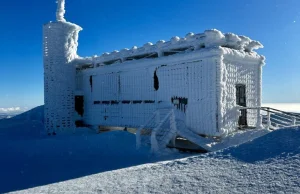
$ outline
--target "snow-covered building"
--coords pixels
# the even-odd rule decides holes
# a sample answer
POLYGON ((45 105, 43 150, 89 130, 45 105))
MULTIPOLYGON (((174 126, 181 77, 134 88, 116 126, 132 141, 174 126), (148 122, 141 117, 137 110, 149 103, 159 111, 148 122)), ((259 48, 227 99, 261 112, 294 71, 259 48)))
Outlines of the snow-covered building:
MULTIPOLYGON (((74 129, 76 124, 83 123, 92 127, 107 126, 113 126, 139 128, 146 125, 159 110, 176 110, 187 129, 195 134, 209 136, 222 136, 234 131, 240 126, 246 126, 261 127, 261 117, 258 110, 239 110, 240 106, 251 107, 261 107, 262 68, 265 58, 253 51, 263 47, 260 43, 244 36, 240 36, 230 33, 224 34, 217 30, 207 30, 203 33, 198 34, 188 33, 184 38, 174 37, 167 41, 160 40, 156 44, 148 43, 141 47, 135 47, 91 57, 82 58, 77 55, 78 33, 82 29, 78 26, 64 20, 64 0, 58 0, 57 21, 44 25, 44 52, 45 84, 45 128, 50 133, 65 129, 74 129)), ((163 122, 163 116, 155 116, 157 125, 163 122)))

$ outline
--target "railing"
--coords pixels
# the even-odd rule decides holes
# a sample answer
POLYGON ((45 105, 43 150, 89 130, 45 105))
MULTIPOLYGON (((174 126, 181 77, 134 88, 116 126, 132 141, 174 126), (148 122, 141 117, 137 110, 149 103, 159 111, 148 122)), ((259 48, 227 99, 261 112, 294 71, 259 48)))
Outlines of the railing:
MULTIPOLYGON (((272 130, 279 128, 294 126, 300 126, 300 114, 296 113, 288 112, 269 107, 239 107, 240 110, 256 110, 257 112, 256 117, 257 115, 257 119, 261 118, 261 121, 257 120, 257 124, 262 124, 264 128, 265 127, 272 130), (258 122, 260 122, 262 123, 258 123, 258 122)), ((251 117, 252 116, 247 116, 247 119, 254 119, 249 117, 251 117)), ((255 127, 253 126, 245 126, 248 127, 255 127)))
POLYGON ((154 131, 157 137, 155 138, 159 141, 162 141, 165 137, 167 134, 167 130, 166 133, 162 133, 161 128, 167 129, 168 127, 164 125, 170 125, 167 121, 170 116, 172 109, 168 108, 164 108, 166 109, 159 109, 155 111, 145 124, 140 126, 137 131, 136 133, 137 147, 140 147, 143 143, 144 145, 148 144, 148 145, 152 144, 151 141, 151 137, 154 131))

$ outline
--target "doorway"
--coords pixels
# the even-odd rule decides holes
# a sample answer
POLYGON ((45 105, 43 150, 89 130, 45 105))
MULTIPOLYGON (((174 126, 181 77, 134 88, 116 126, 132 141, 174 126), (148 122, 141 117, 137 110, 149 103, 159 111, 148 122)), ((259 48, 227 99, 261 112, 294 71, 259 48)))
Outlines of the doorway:
MULTIPOLYGON (((247 106, 246 101, 246 85, 242 84, 237 84, 236 87, 236 104, 240 106, 245 107, 247 106)), ((241 110, 241 114, 239 118, 238 125, 241 127, 246 127, 247 125, 247 110, 241 110)))
POLYGON ((75 96, 75 111, 81 116, 83 116, 84 112, 84 96, 75 96))

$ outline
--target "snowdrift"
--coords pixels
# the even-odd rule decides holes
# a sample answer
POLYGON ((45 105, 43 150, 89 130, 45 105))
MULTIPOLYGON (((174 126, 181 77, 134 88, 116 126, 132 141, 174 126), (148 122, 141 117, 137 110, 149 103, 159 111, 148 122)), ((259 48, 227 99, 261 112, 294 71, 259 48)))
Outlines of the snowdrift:
POLYGON ((300 155, 300 128, 284 128, 286 129, 277 130, 268 134, 241 145, 234 147, 229 148, 217 154, 228 155, 242 161, 253 163, 261 161, 270 162, 270 160, 275 160, 281 158, 293 157, 295 155, 300 155))
MULTIPOLYGON (((42 124, 43 107, 42 106, 10 119, 0 121, 1 140, 0 145, 0 154, 3 156, 0 161, 0 193, 15 191, 22 193, 97 193, 122 193, 126 192, 139 193, 178 193, 182 192, 191 193, 270 193, 278 192, 297 193, 300 188, 299 182, 300 166, 300 128, 288 128, 279 130, 266 134, 268 132, 251 132, 238 134, 230 138, 237 146, 212 153, 192 156, 187 154, 183 154, 173 150, 163 155, 151 155, 150 149, 144 148, 137 151, 135 145, 135 135, 122 131, 118 131, 96 135, 86 129, 78 130, 76 134, 62 134, 56 137, 40 136, 31 136, 35 130, 39 131, 43 129, 42 124), (238 145, 246 140, 246 136, 254 140, 238 145), (41 126, 33 126, 39 122, 41 126), (184 159, 177 158, 189 157, 184 159), (171 160, 163 162, 158 161, 171 160)), ((229 146, 230 139, 226 139, 223 143, 223 147, 229 146)))
POLYGON ((300 185, 299 181, 300 167, 300 128, 290 128, 276 131, 254 140, 245 144, 214 153, 196 156, 183 159, 166 162, 162 162, 157 164, 146 165, 102 173, 68 181, 26 190, 19 193, 62 193, 66 192, 73 193, 124 193, 128 192, 133 193, 299 193, 300 185))

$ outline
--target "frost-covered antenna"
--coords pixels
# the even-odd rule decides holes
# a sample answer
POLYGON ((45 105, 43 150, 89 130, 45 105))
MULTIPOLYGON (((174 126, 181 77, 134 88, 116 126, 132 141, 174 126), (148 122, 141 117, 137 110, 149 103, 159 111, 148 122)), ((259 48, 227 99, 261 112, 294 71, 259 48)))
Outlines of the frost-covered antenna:
POLYGON ((66 21, 64 17, 65 11, 65 0, 57 0, 57 5, 58 3, 57 7, 56 16, 57 21, 65 22, 66 21))

